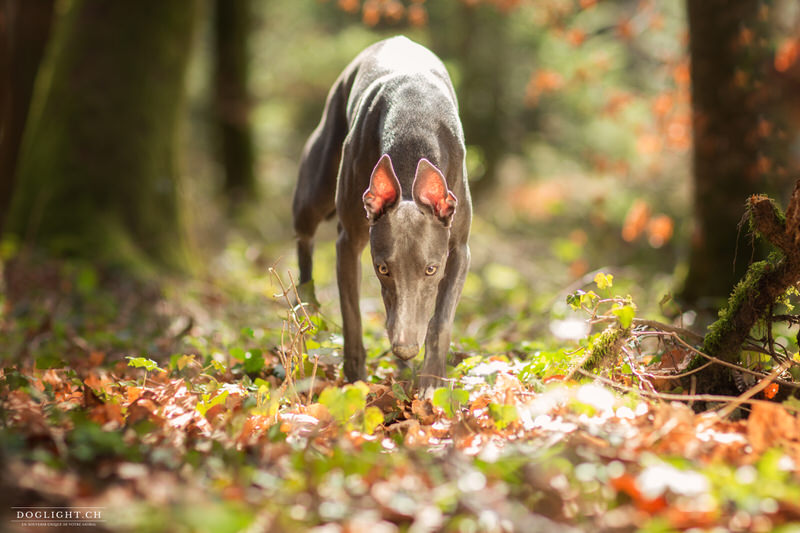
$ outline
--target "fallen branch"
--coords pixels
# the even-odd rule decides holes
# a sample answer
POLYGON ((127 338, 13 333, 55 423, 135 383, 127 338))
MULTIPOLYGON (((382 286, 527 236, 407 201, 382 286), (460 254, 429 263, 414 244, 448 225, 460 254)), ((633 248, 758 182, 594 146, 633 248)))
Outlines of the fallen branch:
MULTIPOLYGON (((749 369, 736 364, 709 355, 687 343, 677 335, 670 333, 665 333, 665 335, 672 336, 680 343, 689 350, 696 354, 700 358, 704 358, 710 362, 743 373, 752 375, 760 379, 766 378, 765 374, 755 371, 749 369)), ((775 379, 776 383, 795 389, 800 389, 800 384, 779 379, 775 379)), ((703 368, 708 368, 709 364, 704 364, 700 367, 697 367, 685 372, 684 375, 689 375, 699 371, 703 368)))
MULTIPOLYGON (((785 294, 788 289, 800 282, 800 180, 797 180, 785 216, 771 199, 762 195, 755 195, 749 198, 747 206, 751 228, 778 249, 769 259, 751 264, 745 276, 735 287, 726 306, 720 313, 720 318, 710 326, 703 342, 702 352, 713 358, 732 364, 737 361, 742 347, 747 340, 753 327, 761 320, 768 317, 776 301, 785 294)), ((730 375, 723 374, 720 368, 715 366, 699 374, 702 390, 726 390, 733 384, 730 375)), ((693 370, 702 364, 703 358, 697 357, 689 369, 693 370)))
POLYGON ((653 330, 674 333, 686 337, 692 341, 699 343, 703 341, 703 336, 695 332, 685 328, 668 324, 653 320, 634 318, 633 321, 633 325, 639 327, 647 327, 653 330))
MULTIPOLYGON (((700 394, 688 394, 656 393, 619 384, 581 369, 576 371, 585 376, 601 383, 611 388, 624 392, 634 393, 644 397, 665 401, 700 402, 733 403, 741 398, 724 395, 700 394)), ((758 404, 770 405, 774 406, 775 402, 758 399, 748 398, 739 401, 739 405, 745 403, 753 405, 758 404)), ((787 404, 782 404, 787 410, 800 413, 800 408, 787 404)))

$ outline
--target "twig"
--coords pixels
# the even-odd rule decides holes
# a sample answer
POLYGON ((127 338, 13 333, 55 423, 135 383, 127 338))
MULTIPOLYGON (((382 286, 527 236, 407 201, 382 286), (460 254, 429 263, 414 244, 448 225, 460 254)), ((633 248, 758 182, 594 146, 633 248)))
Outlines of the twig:
MULTIPOLYGON (((681 401, 692 402, 696 401, 713 402, 721 402, 725 403, 734 401, 738 399, 737 397, 726 396, 722 395, 707 395, 703 394, 699 395, 692 394, 688 395, 665 393, 655 393, 618 384, 608 379, 594 375, 581 369, 577 371, 585 376, 602 383, 612 388, 625 392, 635 393, 645 397, 666 401, 681 401)), ((740 403, 775 405, 775 403, 768 401, 749 398, 741 401, 740 403)), ((799 408, 784 404, 785 408, 796 412, 800 412, 799 408)))
POLYGON ((790 362, 784 361, 767 376, 754 386, 741 395, 735 398, 735 400, 728 405, 718 411, 719 418, 726 418, 737 408, 743 403, 763 390, 790 366, 790 362))
POLYGON ((592 355, 592 351, 589 349, 584 349, 584 354, 582 358, 576 363, 578 364, 573 365, 573 369, 568 372, 563 380, 567 381, 571 380, 577 372, 581 370, 583 366, 589 359, 592 355))
POLYGON ((633 355, 629 352, 630 351, 623 346, 622 351, 623 353, 628 360, 629 365, 633 374, 639 379, 641 383, 648 387, 651 391, 656 392, 654 387, 652 383, 647 379, 646 374, 642 373, 636 368, 636 364, 633 355))
POLYGON ((703 336, 697 333, 682 327, 675 326, 663 323, 657 321, 637 318, 633 318, 633 324, 637 326, 643 326, 662 331, 673 333, 687 337, 700 344, 703 340, 703 336))
MULTIPOLYGON (((286 346, 285 342, 287 325, 294 326, 295 330, 292 334, 291 342, 289 346, 290 355, 288 358, 282 349, 279 353, 286 373, 284 384, 293 390, 297 404, 301 403, 299 394, 294 384, 292 363, 296 359, 301 378, 305 378, 305 369, 303 363, 303 353, 305 353, 305 334, 313 328, 313 324, 305 306, 300 299, 299 293, 291 272, 288 272, 289 282, 289 287, 286 286, 274 267, 270 267, 269 271, 281 288, 281 293, 274 296, 283 298, 288 308, 287 316, 288 320, 284 322, 281 334, 281 346, 286 346), (290 292, 293 292, 298 305, 294 307, 289 297, 290 292), (302 319, 297 310, 298 306, 303 314, 302 319)), ((314 362, 310 384, 310 390, 306 396, 308 404, 312 401, 314 383, 319 361, 317 357, 314 362)))
MULTIPOLYGON (((293 291, 297 302, 304 315, 303 325, 299 327, 292 342, 299 340, 300 347, 298 356, 298 360, 301 377, 305 379, 305 370, 302 359, 303 353, 307 353, 305 338, 305 333, 314 327, 304 305, 300 299, 296 284, 292 275, 291 271, 286 271, 290 281, 290 287, 293 291)), ((297 319, 296 307, 292 307, 292 313, 295 318, 295 323, 298 323, 297 319)), ((309 403, 313 392, 313 386, 308 395, 309 403)), ((316 362, 314 369, 316 372, 316 362)))
POLYGON ((664 380, 681 379, 696 373, 700 371, 713 364, 715 364, 712 360, 693 370, 676 374, 667 374, 649 373, 645 373, 645 375, 651 378, 664 380))
MULTIPOLYGON (((300 403, 299 397, 296 388, 293 383, 292 376, 291 360, 285 353, 284 349, 279 349, 278 353, 285 371, 285 378, 281 388, 281 396, 287 388, 291 388, 296 398, 296 403, 300 403)), ((285 320, 282 325, 281 336, 281 347, 286 346, 285 337, 287 324, 285 320)), ((293 353, 293 345, 290 345, 290 349, 293 353)))
MULTIPOLYGON (((306 331, 311 328, 310 319, 308 320, 308 324, 306 325, 301 324, 298 320, 296 311, 289 298, 289 289, 287 289, 274 267, 270 267, 269 271, 273 276, 275 278, 281 289, 281 295, 284 299, 289 309, 289 315, 296 327, 304 333, 306 331)), ((290 281, 292 278, 290 273, 289 273, 290 281)), ((295 294, 297 294, 296 287, 295 285, 295 294)), ((305 307, 300 304, 301 309, 305 307)), ((294 286, 294 283, 292 279, 292 285, 294 286)), ((307 313, 306 316, 308 318, 307 313)))
MULTIPOLYGON (((657 321, 637 318, 633 318, 632 323, 635 326, 642 326, 657 330, 657 332, 667 332, 682 335, 699 344, 703 341, 704 337, 697 333, 682 327, 671 325, 657 321)), ((614 315, 598 315, 590 322, 594 323, 611 322, 618 320, 618 317, 614 315)))
POLYGON ((314 384, 319 362, 319 357, 318 355, 314 357, 314 364, 310 380, 309 389, 307 396, 307 403, 311 404, 314 391, 314 384))
MULTIPOLYGON (((711 356, 699 350, 682 339, 674 333, 670 332, 664 332, 664 336, 672 337, 679 343, 692 352, 709 360, 710 363, 716 363, 730 368, 742 373, 753 375, 760 379, 764 378, 765 374, 745 368, 711 356)), ((775 382, 790 388, 800 389, 800 384, 795 383, 775 378, 775 382)), ((682 375, 687 376, 707 367, 707 364, 682 375)))
POLYGON ((311 319, 307 312, 306 307, 300 298, 298 290, 291 271, 287 271, 287 274, 290 280, 290 286, 293 290, 296 299, 302 311, 305 316, 306 321, 311 325, 311 319))
MULTIPOLYGON (((764 378, 765 374, 754 371, 720 359, 709 355, 688 344, 678 336, 672 333, 667 333, 668 336, 671 336, 688 349, 712 362, 728 367, 737 371, 755 376, 759 378, 764 378)), ((796 388, 800 388, 800 385, 788 382, 782 382, 784 385, 796 388)))

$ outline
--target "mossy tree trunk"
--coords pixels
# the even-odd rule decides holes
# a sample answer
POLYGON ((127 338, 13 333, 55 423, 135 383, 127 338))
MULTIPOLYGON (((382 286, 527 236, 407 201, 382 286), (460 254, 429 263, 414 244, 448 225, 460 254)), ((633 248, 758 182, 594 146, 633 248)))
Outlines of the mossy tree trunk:
MULTIPOLYGON (((745 276, 734 288, 727 304, 720 313, 720 318, 710 326, 703 343, 703 352, 714 357, 733 364, 738 363, 741 349, 754 327, 761 321, 771 318, 772 309, 786 293, 789 288, 796 286, 800 281, 800 181, 798 179, 785 214, 768 197, 761 195, 752 196, 748 201, 747 215, 751 229, 778 250, 768 260, 756 262, 750 265, 745 276)), ((697 375, 697 387, 699 392, 721 394, 739 394, 731 369, 720 365, 711 365, 697 375)), ((704 357, 697 356, 689 368, 697 368, 706 362, 704 357)), ((771 320, 767 320, 767 327, 772 328, 771 320)))
POLYGON ((178 197, 176 145, 184 95, 184 81, 199 4, 197 0, 138 0, 134 2, 95 0, 74 0, 57 24, 44 69, 50 80, 34 98, 42 99, 26 130, 18 171, 18 181, 7 223, 7 230, 25 243, 38 246, 58 255, 75 257, 132 268, 155 265, 182 268, 188 264, 178 197))
POLYGON ((746 237, 746 230, 739 232, 737 226, 742 218, 744 203, 751 194, 764 192, 763 171, 759 168, 758 115, 758 68, 762 62, 757 49, 760 44, 758 13, 761 2, 757 0, 687 0, 690 44, 694 138, 694 183, 693 212, 695 227, 690 246, 689 271, 681 296, 689 304, 707 308, 717 307, 744 273, 751 256, 751 247, 746 237))
POLYGON ((248 48, 252 16, 251 0, 215 0, 215 91, 214 102, 218 141, 224 175, 223 189, 232 208, 256 193, 254 167, 254 147, 250 119, 249 71, 250 57, 248 48))
MULTIPOLYGON (((54 0, 5 0, 0 3, 0 213, 7 213, 13 189, 19 150, 28 113, 35 80, 49 35, 53 16, 54 0)), ((3 217, 0 217, 0 235, 3 228, 3 217)))

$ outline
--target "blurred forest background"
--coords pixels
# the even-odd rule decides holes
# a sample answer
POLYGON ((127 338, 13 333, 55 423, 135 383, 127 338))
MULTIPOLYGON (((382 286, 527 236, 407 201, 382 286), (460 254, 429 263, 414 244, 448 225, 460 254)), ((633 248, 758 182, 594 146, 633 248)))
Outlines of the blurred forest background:
MULTIPOLYGON (((783 203, 800 173, 800 7, 794 0, 699 0, 660 2, 653 0, 562 0, 543 2, 504 0, 300 0, 289 2, 244 0, 103 2, 88 0, 4 0, 1 15, 0 207, 7 290, 11 295, 29 269, 14 269, 15 260, 49 254, 146 276, 182 272, 202 277, 243 269, 266 281, 268 266, 295 268, 289 208, 301 146, 319 119, 328 89, 344 66, 369 43, 401 32, 429 47, 443 59, 457 88, 468 147, 468 169, 477 215, 473 229, 473 265, 461 307, 486 315, 469 329, 490 335, 502 316, 527 333, 542 327, 541 315, 558 314, 564 293, 597 269, 621 273, 645 310, 675 316, 679 307, 658 309, 665 293, 675 295, 682 308, 715 309, 760 250, 738 226, 749 194, 766 191, 783 203)), ((316 277, 324 305, 334 311, 332 223, 319 237, 316 277)))

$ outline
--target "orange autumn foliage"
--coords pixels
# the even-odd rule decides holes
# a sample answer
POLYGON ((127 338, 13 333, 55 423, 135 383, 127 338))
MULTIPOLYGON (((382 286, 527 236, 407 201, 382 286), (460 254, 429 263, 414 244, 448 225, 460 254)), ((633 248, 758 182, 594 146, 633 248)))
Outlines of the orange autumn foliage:
POLYGON ((797 63, 800 56, 800 39, 792 38, 788 38, 779 46, 774 59, 774 67, 779 72, 787 72, 791 67, 797 63))

